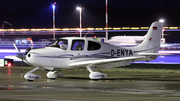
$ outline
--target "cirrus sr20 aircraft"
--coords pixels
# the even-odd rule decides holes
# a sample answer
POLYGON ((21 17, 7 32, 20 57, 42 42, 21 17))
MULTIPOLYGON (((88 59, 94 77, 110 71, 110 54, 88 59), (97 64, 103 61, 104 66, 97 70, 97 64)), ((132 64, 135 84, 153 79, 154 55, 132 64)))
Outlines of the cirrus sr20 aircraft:
POLYGON ((32 81, 40 78, 42 77, 33 73, 33 72, 39 69, 48 70, 47 77, 51 79, 55 79, 61 75, 62 74, 57 71, 57 69, 67 68, 65 69, 88 69, 90 73, 89 76, 90 79, 100 79, 106 77, 107 75, 96 70, 100 68, 100 69, 107 68, 113 68, 121 66, 129 65, 129 62, 140 61, 148 61, 156 59, 158 55, 161 55, 158 53, 160 46, 160 41, 164 22, 162 22, 156 21, 158 22, 153 22, 144 40, 140 45, 132 47, 121 47, 115 46, 105 43, 88 38, 70 37, 61 38, 52 43, 48 46, 44 48, 38 49, 31 49, 24 53, 20 53, 18 48, 14 45, 16 49, 19 53, 15 56, 7 56, 4 58, 18 59, 16 58, 21 59, 28 64, 34 66, 35 68, 24 75, 24 78, 30 81, 32 81))

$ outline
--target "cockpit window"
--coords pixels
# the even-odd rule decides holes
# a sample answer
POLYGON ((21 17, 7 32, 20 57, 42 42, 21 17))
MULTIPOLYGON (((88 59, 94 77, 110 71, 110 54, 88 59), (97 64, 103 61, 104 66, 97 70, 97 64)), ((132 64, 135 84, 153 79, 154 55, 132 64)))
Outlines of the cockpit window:
POLYGON ((102 46, 98 43, 92 41, 88 41, 88 51, 97 50, 99 50, 101 47, 102 46))
POLYGON ((60 40, 58 43, 59 47, 64 50, 68 49, 67 48, 68 42, 67 40, 60 40))
POLYGON ((48 47, 52 46, 58 41, 56 40, 52 40, 51 43, 48 44, 48 47))
POLYGON ((66 50, 68 45, 68 40, 64 39, 59 39, 61 40, 56 40, 56 41, 51 43, 48 47, 56 47, 61 49, 66 50))
POLYGON ((71 50, 81 51, 84 50, 84 40, 73 40, 72 43, 71 50))

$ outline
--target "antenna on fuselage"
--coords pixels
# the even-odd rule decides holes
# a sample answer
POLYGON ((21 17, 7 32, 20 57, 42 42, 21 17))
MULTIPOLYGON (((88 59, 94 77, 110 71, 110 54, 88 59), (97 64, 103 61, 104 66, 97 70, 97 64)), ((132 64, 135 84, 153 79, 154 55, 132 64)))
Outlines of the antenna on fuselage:
POLYGON ((88 31, 84 37, 85 38, 90 31, 89 29, 88 31))

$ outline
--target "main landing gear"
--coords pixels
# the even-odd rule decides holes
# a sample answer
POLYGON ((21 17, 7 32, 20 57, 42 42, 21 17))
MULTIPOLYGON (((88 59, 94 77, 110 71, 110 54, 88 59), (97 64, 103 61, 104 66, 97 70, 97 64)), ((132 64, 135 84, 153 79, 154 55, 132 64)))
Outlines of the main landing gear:
POLYGON ((55 80, 57 78, 64 76, 64 74, 62 73, 57 72, 59 71, 50 71, 47 73, 47 77, 51 79, 51 80, 55 80))
MULTIPOLYGON (((39 67, 37 67, 32 70, 28 72, 24 75, 24 78, 29 81, 33 81, 37 79, 40 79, 42 77, 33 73, 33 72, 39 69, 39 67)), ((51 79, 51 80, 55 80, 55 79, 64 75, 65 74, 60 73, 57 71, 50 71, 47 73, 47 77, 51 79)))
POLYGON ((90 72, 89 77, 91 79, 98 80, 96 79, 101 79, 107 76, 108 75, 100 72, 96 72, 94 71, 98 69, 96 68, 91 65, 87 65, 86 67, 89 71, 90 72))

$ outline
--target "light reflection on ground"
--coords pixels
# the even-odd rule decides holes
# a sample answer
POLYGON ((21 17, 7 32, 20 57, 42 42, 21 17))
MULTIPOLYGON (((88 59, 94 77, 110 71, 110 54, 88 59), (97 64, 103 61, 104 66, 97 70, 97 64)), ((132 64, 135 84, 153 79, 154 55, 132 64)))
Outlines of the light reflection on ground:
MULTIPOLYGON (((174 101, 178 101, 180 97, 180 78, 179 74, 170 74, 148 73, 134 73, 112 72, 106 72, 109 76, 103 79, 94 81, 89 79, 88 74, 89 76, 89 71, 61 71, 65 74, 63 78, 58 78, 55 80, 51 80, 46 77, 46 71, 39 70, 35 73, 42 76, 42 78, 34 81, 33 82, 29 82, 23 78, 20 77, 20 69, 11 68, 0 68, 0 91, 1 97, 0 95, 0 100, 23 100, 21 101, 28 100, 34 100, 32 101, 41 100, 46 100, 50 101, 55 100, 66 100, 70 101, 75 99, 75 100, 79 101, 92 100, 93 96, 93 101, 108 100, 112 100, 117 101, 118 99, 125 100, 133 100, 135 99, 139 101, 141 98, 151 96, 151 98, 146 98, 146 101, 150 101, 157 97, 163 101, 168 98, 174 101), (11 70, 11 74, 7 73, 11 70), (8 76, 11 75, 11 78, 8 76), (132 98, 128 97, 131 96, 132 98)), ((28 70, 24 70, 24 72, 28 72, 28 70)))

